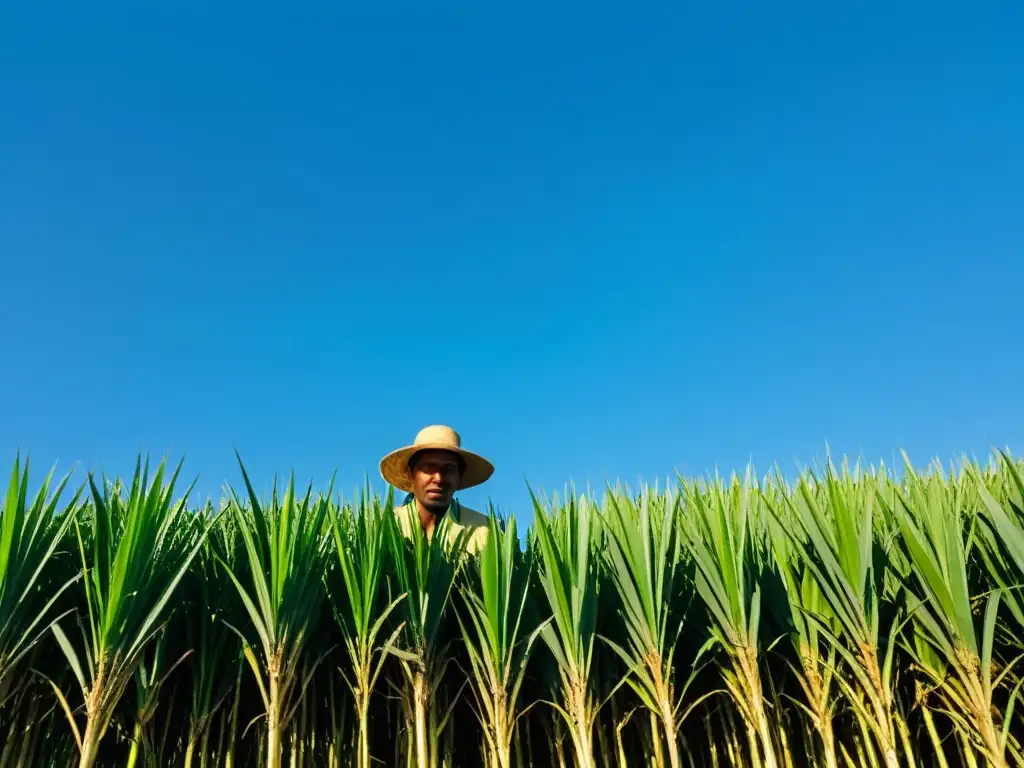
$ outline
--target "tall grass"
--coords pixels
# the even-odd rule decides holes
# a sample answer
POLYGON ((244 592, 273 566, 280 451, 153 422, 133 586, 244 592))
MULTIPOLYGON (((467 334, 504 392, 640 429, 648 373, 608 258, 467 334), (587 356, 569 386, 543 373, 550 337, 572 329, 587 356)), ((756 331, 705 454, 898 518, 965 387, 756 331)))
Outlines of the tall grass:
MULTIPOLYGON (((243 468, 250 507, 246 508, 237 494, 232 496, 228 505, 236 521, 246 556, 244 568, 225 566, 224 571, 237 590, 248 615, 251 634, 237 629, 245 658, 257 683, 264 709, 266 768, 280 768, 283 752, 283 739, 303 699, 306 688, 320 661, 310 657, 308 650, 315 633, 323 600, 322 577, 329 539, 327 520, 329 504, 324 496, 313 499, 311 489, 299 499, 292 479, 280 500, 275 486, 269 502, 260 502, 243 468)), ((303 739, 293 736, 293 753, 303 739)))
POLYGON ((384 604, 385 575, 391 566, 390 542, 387 512, 391 499, 387 499, 383 507, 377 499, 370 500, 368 493, 358 504, 357 511, 349 507, 330 517, 334 548, 341 580, 336 591, 331 596, 331 604, 343 635, 349 673, 340 672, 351 694, 358 724, 356 768, 370 768, 369 716, 372 695, 382 671, 387 649, 394 646, 399 629, 384 641, 382 632, 389 617, 402 600, 400 596, 384 604))
POLYGON ((697 568, 697 590, 709 611, 709 630, 723 652, 722 677, 733 702, 745 724, 751 761, 754 766, 777 768, 776 746, 763 692, 761 655, 762 566, 759 548, 763 543, 757 532, 760 496, 754 486, 734 480, 730 484, 716 483, 705 486, 686 484, 686 515, 682 519, 686 534, 686 542, 697 568))
MULTIPOLYGON (((165 465, 161 463, 150 483, 148 466, 138 465, 128 493, 119 481, 99 488, 91 475, 89 481, 93 502, 90 526, 75 518, 75 533, 83 571, 85 614, 76 617, 82 643, 73 642, 58 621, 52 625, 53 634, 70 667, 84 700, 85 719, 83 728, 68 702, 72 697, 53 683, 53 690, 66 715, 80 753, 79 768, 88 768, 96 762, 100 745, 126 689, 134 681, 139 699, 146 699, 144 687, 151 685, 150 675, 135 676, 151 644, 164 632, 170 599, 200 547, 206 532, 201 521, 186 512, 187 494, 175 502, 174 489, 180 466, 165 485, 165 465)), ((134 755, 142 734, 137 722, 132 729, 134 755)))
POLYGON ((32 478, 18 456, 0 507, 0 768, 86 766, 219 768, 328 766, 644 768, 862 768, 1024 768, 1024 462, 1000 452, 983 464, 966 458, 945 471, 937 465, 866 468, 831 462, 787 480, 780 474, 678 479, 668 486, 535 500, 531 525, 488 515, 489 545, 475 557, 462 550, 466 540, 446 518, 428 538, 413 517, 398 520, 393 498, 364 490, 351 500, 288 486, 261 499, 241 466, 241 494, 230 489, 222 503, 189 504, 190 489, 177 490, 179 473, 138 463, 131 480, 32 478))
POLYGON ((36 586, 53 571, 47 567, 77 513, 75 507, 80 491, 65 506, 59 503, 69 478, 63 478, 51 492, 53 473, 49 473, 33 498, 29 498, 29 461, 22 469, 20 456, 16 458, 0 515, 0 707, 21 689, 27 676, 22 661, 32 652, 43 633, 59 618, 51 609, 72 581, 60 585, 48 584, 45 591, 36 586))
POLYGON ((537 623, 527 612, 529 582, 535 572, 532 552, 521 553, 515 519, 509 520, 507 526, 501 526, 493 512, 488 518, 489 544, 482 552, 475 568, 471 568, 461 590, 464 606, 457 614, 469 663, 463 671, 470 677, 476 713, 483 731, 487 764, 491 768, 511 768, 514 731, 523 711, 520 707, 520 695, 535 641, 548 622, 537 623))
POLYGON ((394 556, 394 582, 402 597, 400 616, 402 623, 391 653, 399 660, 402 672, 402 683, 396 686, 401 690, 407 729, 411 734, 408 750, 420 768, 434 768, 442 762, 439 752, 442 731, 451 713, 451 706, 445 707, 442 685, 451 655, 448 625, 450 600, 460 568, 465 562, 456 551, 466 543, 466 532, 459 534, 448 517, 442 518, 429 538, 413 518, 416 512, 407 506, 405 519, 399 521, 387 515, 390 548, 394 556), (400 524, 410 531, 409 537, 400 535, 400 524))
POLYGON ((550 520, 546 511, 536 503, 536 546, 543 566, 539 576, 553 620, 543 628, 542 636, 556 664, 559 683, 557 691, 558 701, 550 704, 556 716, 564 718, 571 742, 575 765, 579 768, 590 768, 595 764, 593 732, 598 705, 595 691, 593 662, 597 628, 598 579, 600 536, 598 525, 599 519, 589 503, 572 500, 550 520))

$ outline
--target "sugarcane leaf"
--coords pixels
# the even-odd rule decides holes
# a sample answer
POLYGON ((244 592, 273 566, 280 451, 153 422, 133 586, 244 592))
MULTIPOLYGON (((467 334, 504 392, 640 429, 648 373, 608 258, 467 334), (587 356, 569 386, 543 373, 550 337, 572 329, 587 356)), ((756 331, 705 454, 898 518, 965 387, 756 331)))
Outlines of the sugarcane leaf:
POLYGON ((78 656, 66 635, 57 622, 51 625, 51 629, 75 676, 83 693, 87 692, 89 687, 82 669, 78 656))

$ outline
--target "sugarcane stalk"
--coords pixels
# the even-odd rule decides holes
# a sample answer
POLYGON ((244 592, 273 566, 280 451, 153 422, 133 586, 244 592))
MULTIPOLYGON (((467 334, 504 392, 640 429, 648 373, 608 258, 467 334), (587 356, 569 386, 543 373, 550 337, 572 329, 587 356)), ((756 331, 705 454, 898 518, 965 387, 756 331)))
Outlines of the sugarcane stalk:
POLYGON ((433 768, 430 758, 428 727, 428 720, 429 698, 425 673, 417 668, 413 675, 412 690, 414 714, 415 751, 417 768, 433 768))

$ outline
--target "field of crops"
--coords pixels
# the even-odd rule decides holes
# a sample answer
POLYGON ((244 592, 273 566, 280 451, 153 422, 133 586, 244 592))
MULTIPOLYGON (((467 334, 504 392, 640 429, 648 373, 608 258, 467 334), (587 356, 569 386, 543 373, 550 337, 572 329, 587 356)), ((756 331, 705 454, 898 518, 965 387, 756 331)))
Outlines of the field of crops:
POLYGON ((667 488, 611 489, 598 497, 537 498, 529 529, 492 517, 489 545, 479 557, 466 557, 442 535, 402 537, 389 498, 340 496, 286 485, 260 499, 240 466, 238 488, 218 506, 195 507, 175 467, 139 465, 134 477, 119 481, 35 476, 18 458, 0 515, 0 766, 325 767, 415 766, 564 767, 793 766, 1024 766, 1024 707, 1020 707, 1024 639, 1024 463, 999 453, 985 463, 861 469, 837 461, 787 482, 779 475, 678 479, 667 488))

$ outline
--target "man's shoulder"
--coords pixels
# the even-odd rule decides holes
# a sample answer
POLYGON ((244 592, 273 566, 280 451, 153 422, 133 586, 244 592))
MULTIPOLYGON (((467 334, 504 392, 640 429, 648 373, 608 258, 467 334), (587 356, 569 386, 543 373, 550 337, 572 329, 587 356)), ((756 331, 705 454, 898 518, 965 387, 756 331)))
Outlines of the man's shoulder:
POLYGON ((487 516, 478 511, 464 505, 460 505, 459 512, 459 522, 466 527, 487 527, 489 521, 487 516))

